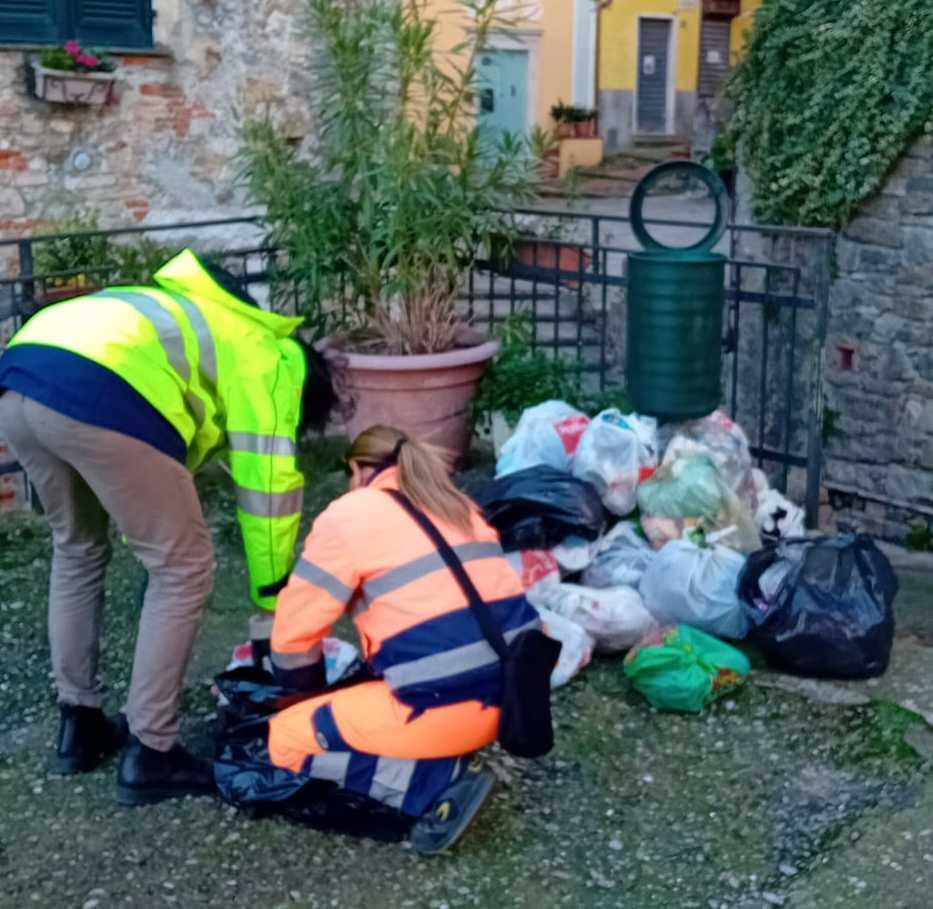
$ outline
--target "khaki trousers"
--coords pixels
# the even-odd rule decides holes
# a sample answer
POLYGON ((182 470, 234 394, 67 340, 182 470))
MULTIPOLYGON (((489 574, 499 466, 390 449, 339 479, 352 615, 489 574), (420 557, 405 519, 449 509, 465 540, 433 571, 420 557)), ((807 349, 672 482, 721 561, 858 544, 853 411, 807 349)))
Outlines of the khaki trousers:
POLYGON ((45 509, 54 540, 49 600, 49 637, 55 678, 61 703, 100 707, 105 691, 97 673, 103 612, 105 571, 111 555, 108 527, 110 517, 148 571, 149 579, 139 625, 131 684, 126 710, 130 730, 147 746, 166 752, 177 739, 179 695, 204 607, 212 589, 214 559, 210 532, 206 524, 191 474, 185 467, 153 447, 131 437, 76 421, 12 391, 0 395, 0 432, 26 470, 45 509))

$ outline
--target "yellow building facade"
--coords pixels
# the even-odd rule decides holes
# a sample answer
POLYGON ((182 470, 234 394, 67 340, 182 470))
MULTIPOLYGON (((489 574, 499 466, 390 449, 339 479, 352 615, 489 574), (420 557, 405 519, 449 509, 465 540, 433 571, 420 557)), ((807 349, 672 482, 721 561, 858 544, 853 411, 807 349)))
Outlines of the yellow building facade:
MULTIPOLYGON (((479 116, 494 131, 529 132, 533 126, 552 127, 550 110, 558 101, 590 108, 596 107, 597 4, 591 0, 501 0, 500 7, 504 15, 514 19, 514 24, 498 29, 491 35, 486 49, 477 62, 480 83, 479 116)), ((427 9, 438 21, 437 47, 457 59, 452 50, 469 35, 472 20, 458 8, 455 0, 428 0, 427 9)))
POLYGON ((689 143, 706 141, 720 118, 721 85, 744 45, 746 33, 762 0, 603 0, 599 5, 597 70, 599 93, 600 131, 609 151, 623 149, 642 137, 679 137, 689 143))

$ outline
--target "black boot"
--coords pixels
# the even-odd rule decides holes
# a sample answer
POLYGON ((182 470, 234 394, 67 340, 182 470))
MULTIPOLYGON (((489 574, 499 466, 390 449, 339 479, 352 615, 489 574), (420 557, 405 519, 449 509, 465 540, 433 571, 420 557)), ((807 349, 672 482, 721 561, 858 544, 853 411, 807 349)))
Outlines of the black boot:
POLYGON ((489 796, 494 786, 495 778, 489 770, 471 768, 444 790, 431 809, 416 822, 411 831, 410 840, 415 850, 422 855, 433 855, 444 851, 452 846, 463 834, 489 796))
POLYGON ((194 756, 179 745, 164 753, 146 746, 135 736, 130 734, 129 741, 120 761, 117 783, 117 800, 121 805, 134 806, 156 803, 163 800, 191 795, 197 796, 215 793, 213 770, 210 763, 194 756))
POLYGON ((120 713, 116 719, 110 720, 99 708, 62 704, 60 708, 61 716, 56 751, 51 762, 51 772, 63 775, 71 775, 91 771, 107 757, 117 751, 125 743, 128 733, 125 717, 120 713))

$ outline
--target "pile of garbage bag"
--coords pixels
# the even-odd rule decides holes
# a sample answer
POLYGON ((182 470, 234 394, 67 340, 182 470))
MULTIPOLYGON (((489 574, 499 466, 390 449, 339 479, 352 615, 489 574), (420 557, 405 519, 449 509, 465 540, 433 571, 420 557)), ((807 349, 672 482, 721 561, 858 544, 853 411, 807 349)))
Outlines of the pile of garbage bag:
POLYGON ((525 411, 497 461, 496 478, 475 495, 524 583, 528 598, 542 616, 546 632, 564 644, 563 656, 551 679, 554 687, 565 684, 589 663, 593 653, 629 653, 624 669, 635 685, 659 709, 698 710, 750 673, 747 657, 720 639, 754 641, 772 665, 791 672, 851 678, 875 676, 886 668, 893 637, 892 600, 898 586, 889 562, 867 537, 807 538, 804 510, 770 487, 766 475, 754 467, 748 440, 741 427, 719 410, 703 419, 660 427, 654 419, 610 409, 590 418, 564 402, 549 401, 525 411))

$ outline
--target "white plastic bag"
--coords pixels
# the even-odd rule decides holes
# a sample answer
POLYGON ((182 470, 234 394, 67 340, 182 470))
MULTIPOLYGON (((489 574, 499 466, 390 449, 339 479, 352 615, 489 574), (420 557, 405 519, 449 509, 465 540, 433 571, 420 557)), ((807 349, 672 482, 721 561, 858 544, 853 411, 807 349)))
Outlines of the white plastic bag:
POLYGON ((716 636, 737 639, 744 638, 750 628, 737 592, 738 579, 745 563, 745 557, 721 544, 702 548, 687 540, 675 540, 662 548, 643 576, 639 589, 645 605, 660 626, 686 624, 716 636))
POLYGON ((589 541, 581 537, 573 536, 567 538, 551 551, 564 576, 580 573, 590 564, 598 549, 598 541, 589 541))
POLYGON ((642 576, 655 557, 655 552, 649 541, 636 531, 636 525, 630 522, 621 522, 599 541, 597 552, 591 563, 584 571, 583 582, 585 586, 601 589, 617 586, 629 586, 637 589, 642 576))
POLYGON ((598 650, 606 652, 620 652, 633 646, 656 624, 652 616, 645 608, 637 591, 629 587, 617 587, 599 590, 566 583, 537 590, 529 599, 536 608, 549 610, 580 625, 594 640, 598 650))
POLYGON ((496 468, 496 476, 500 477, 531 467, 544 464, 570 473, 573 458, 583 433, 590 421, 586 415, 567 404, 559 401, 547 401, 523 412, 513 435, 503 446, 496 468))
POLYGON ((525 550, 506 553, 506 560, 519 576, 526 593, 540 585, 559 584, 561 579, 560 566, 552 553, 542 550, 525 550))
POLYGON ((602 412, 589 423, 580 440, 573 462, 573 472, 575 476, 590 483, 597 489, 607 509, 617 515, 627 515, 635 509, 637 485, 653 473, 658 463, 657 425, 653 418, 625 415, 615 408, 602 412))
POLYGON ((759 496, 756 520, 762 539, 773 541, 790 538, 806 536, 805 511, 789 501, 777 491, 770 490, 759 496))
POLYGON ((591 660, 595 642, 579 624, 546 609, 538 609, 542 622, 542 629, 547 636, 561 643, 562 647, 558 661, 551 675, 551 688, 557 688, 567 683, 585 667, 591 660))

